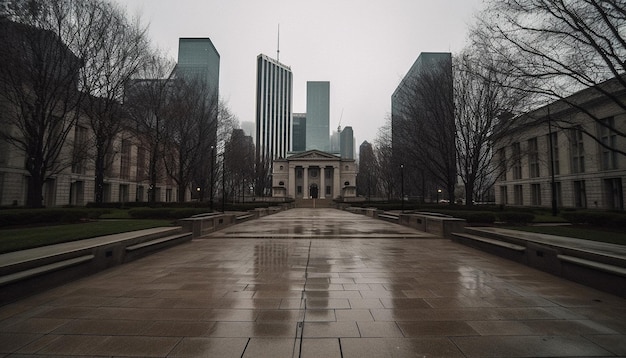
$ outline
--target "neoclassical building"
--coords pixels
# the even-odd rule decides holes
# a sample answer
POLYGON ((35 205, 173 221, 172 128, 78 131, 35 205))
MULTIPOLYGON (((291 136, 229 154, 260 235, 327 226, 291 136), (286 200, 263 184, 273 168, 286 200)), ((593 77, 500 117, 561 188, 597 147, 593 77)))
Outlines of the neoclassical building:
POLYGON ((356 183, 357 167, 354 159, 343 159, 338 156, 318 150, 311 150, 290 155, 285 159, 280 158, 274 161, 272 181, 273 185, 272 192, 273 197, 289 197, 295 199, 335 199, 341 197, 345 199, 356 198, 356 183))

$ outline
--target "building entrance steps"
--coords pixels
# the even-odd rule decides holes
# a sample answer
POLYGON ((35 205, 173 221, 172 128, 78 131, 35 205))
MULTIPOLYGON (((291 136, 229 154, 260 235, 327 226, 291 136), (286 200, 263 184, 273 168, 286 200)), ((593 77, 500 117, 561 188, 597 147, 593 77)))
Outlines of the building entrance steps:
POLYGON ((194 240, 0 307, 0 356, 37 356, 246 357, 404 357, 425 356, 456 357, 537 357, 626 356, 626 299, 566 280, 545 272, 400 225, 333 209, 293 209, 238 224, 194 240))

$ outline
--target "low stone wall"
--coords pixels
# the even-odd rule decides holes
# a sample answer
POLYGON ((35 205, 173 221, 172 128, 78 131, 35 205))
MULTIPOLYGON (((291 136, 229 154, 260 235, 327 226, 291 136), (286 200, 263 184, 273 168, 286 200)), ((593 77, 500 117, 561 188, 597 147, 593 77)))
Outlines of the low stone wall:
POLYGON ((201 237, 235 224, 273 214, 288 209, 292 205, 286 204, 287 205, 273 206, 266 208, 258 208, 245 212, 212 213, 197 215, 192 217, 179 220, 178 225, 182 226, 184 229, 192 233, 193 240, 194 239, 201 237))
POLYGON ((466 220, 436 213, 408 213, 386 212, 375 208, 347 207, 344 210, 357 214, 365 215, 370 217, 392 222, 411 227, 421 231, 429 233, 449 239, 452 239, 452 232, 463 232, 466 225, 466 220))
POLYGON ((435 213, 402 213, 398 215, 400 224, 414 228, 421 231, 429 233, 449 239, 452 239, 452 232, 463 232, 466 225, 466 220, 452 217, 435 213))

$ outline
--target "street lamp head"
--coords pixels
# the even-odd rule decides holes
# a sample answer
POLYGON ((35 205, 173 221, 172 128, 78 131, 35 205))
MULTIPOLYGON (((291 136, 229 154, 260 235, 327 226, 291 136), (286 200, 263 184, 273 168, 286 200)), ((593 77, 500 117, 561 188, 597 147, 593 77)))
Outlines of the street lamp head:
POLYGON ((202 188, 198 187, 195 189, 199 192, 201 189, 202 188))
POLYGON ((403 168, 405 166, 402 164, 401 163, 400 168, 403 168))
POLYGON ((437 192, 440 193, 442 192, 442 189, 438 189, 437 192))

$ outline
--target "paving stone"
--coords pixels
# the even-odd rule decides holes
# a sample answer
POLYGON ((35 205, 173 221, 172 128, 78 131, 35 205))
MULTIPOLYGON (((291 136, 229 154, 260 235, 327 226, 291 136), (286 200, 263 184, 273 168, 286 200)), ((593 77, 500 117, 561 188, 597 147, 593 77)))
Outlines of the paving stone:
POLYGON ((0 355, 63 357, 67 356, 270 357, 291 357, 295 350, 304 357, 366 357, 589 356, 626 356, 626 299, 557 278, 547 273, 402 226, 332 209, 293 209, 234 226, 56 288, 0 308, 0 355))

